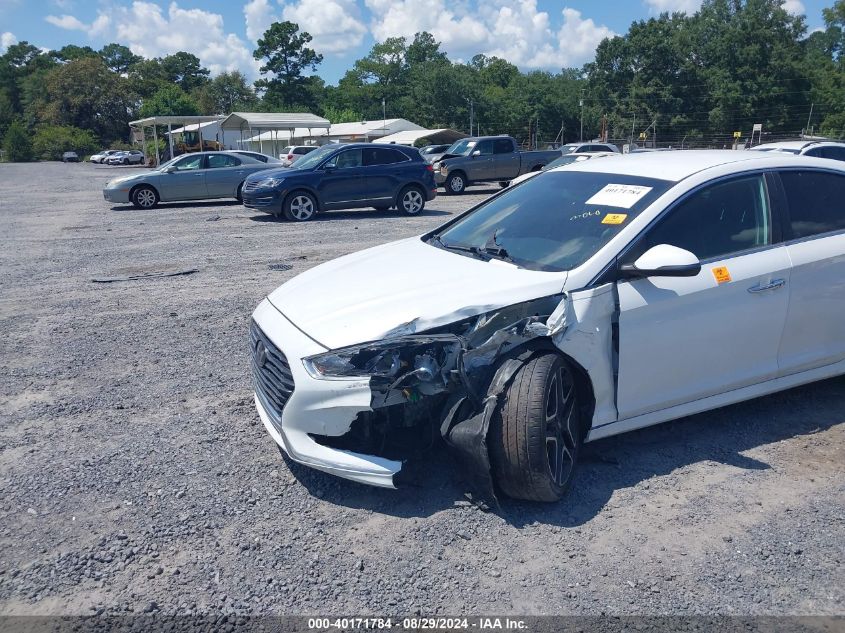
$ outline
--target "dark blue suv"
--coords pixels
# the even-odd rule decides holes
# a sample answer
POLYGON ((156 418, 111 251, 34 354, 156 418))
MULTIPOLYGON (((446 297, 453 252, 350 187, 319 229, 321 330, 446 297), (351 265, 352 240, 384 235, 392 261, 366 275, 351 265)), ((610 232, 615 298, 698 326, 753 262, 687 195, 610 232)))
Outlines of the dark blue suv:
POLYGON ((292 167, 262 171, 247 177, 242 190, 243 204, 247 207, 275 215, 283 215, 291 221, 307 221, 318 212, 331 209, 373 207, 379 211, 396 207, 410 216, 422 212, 426 202, 436 197, 436 185, 432 166, 424 160, 416 149, 397 145, 360 143, 327 145, 300 158, 292 167))

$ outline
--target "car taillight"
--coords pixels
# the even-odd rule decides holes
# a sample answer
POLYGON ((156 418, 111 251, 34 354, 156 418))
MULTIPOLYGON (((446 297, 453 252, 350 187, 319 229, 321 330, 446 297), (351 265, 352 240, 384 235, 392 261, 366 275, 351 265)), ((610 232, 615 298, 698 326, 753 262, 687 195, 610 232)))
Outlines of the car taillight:
POLYGON ((292 153, 287 155, 287 160, 293 160, 294 155, 292 153))
POLYGON ((433 165, 431 164, 427 164, 426 167, 427 171, 433 172, 434 170, 433 165))

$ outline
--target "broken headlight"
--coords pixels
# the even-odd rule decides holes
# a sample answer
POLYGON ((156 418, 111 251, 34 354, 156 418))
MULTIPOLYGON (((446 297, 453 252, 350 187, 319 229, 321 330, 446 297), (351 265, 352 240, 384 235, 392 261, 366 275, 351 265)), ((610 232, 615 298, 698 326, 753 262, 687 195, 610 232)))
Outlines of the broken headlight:
POLYGON ((413 373, 423 380, 433 380, 436 375, 456 354, 460 346, 455 336, 410 336, 359 345, 341 349, 310 357, 303 360, 304 367, 312 377, 318 379, 355 377, 391 380, 406 374, 413 373))

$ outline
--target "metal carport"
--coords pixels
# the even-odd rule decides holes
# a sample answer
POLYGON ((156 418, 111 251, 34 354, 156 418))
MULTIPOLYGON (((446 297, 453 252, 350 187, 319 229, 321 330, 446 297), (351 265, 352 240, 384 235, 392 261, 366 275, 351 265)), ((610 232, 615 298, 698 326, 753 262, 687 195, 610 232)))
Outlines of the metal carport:
MULTIPOLYGON (((249 138, 255 136, 254 131, 264 132, 269 131, 273 132, 274 147, 277 142, 276 133, 281 130, 289 132, 289 138, 297 128, 307 129, 310 137, 311 129, 323 129, 328 130, 331 124, 328 120, 309 113, 273 113, 235 112, 227 116, 220 124, 221 130, 239 131, 242 142, 246 131, 249 138)), ((263 144, 259 147, 263 154, 263 144)))
MULTIPOLYGON (((175 115, 167 115, 163 116, 155 116, 129 122, 129 127, 134 130, 140 130, 142 139, 146 139, 146 129, 152 126, 154 141, 157 150, 158 144, 157 127, 166 125, 168 128, 168 134, 170 151, 170 155, 173 156, 172 132, 173 125, 181 127, 192 124, 211 122, 220 120, 221 116, 175 115)), ((158 151, 156 151, 155 160, 157 167, 160 163, 158 151)), ((202 140, 202 133, 200 129, 200 140, 202 140)), ((145 153, 145 163, 147 158, 145 153)))

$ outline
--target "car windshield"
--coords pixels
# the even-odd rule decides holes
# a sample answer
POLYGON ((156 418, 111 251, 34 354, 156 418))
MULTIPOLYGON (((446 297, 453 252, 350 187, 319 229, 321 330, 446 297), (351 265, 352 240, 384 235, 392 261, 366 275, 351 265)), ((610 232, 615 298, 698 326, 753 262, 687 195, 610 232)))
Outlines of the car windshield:
POLYGON ((327 157, 338 149, 339 144, 330 144, 304 155, 293 164, 289 169, 306 170, 312 169, 315 167, 327 157))
POLYGON ((505 259, 523 268, 544 271, 560 271, 572 269, 584 263, 651 203, 675 183, 669 181, 616 174, 564 170, 545 173, 486 201, 469 213, 429 237, 430 244, 459 253, 484 259, 495 257, 505 259))
POLYGON ((543 171, 570 164, 576 162, 589 159, 589 156, 582 156, 566 155, 568 156, 563 156, 552 161, 542 168, 543 171))
POLYGON ((472 139, 462 139, 464 140, 457 141, 446 150, 445 154, 464 155, 468 155, 478 142, 472 139))

